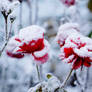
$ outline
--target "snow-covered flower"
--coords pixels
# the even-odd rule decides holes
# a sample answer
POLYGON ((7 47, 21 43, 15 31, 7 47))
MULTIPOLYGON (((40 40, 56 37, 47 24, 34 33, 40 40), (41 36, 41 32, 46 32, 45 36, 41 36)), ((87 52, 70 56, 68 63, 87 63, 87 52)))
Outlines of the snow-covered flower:
POLYGON ((69 62, 67 63, 72 63, 73 64, 72 68, 75 69, 77 69, 84 65, 84 66, 89 67, 91 66, 92 58, 92 39, 89 38, 84 36, 77 31, 73 30, 73 29, 71 26, 70 28, 68 27, 67 29, 66 25, 68 24, 65 25, 64 23, 66 30, 64 31, 65 30, 61 30, 65 33, 61 35, 61 39, 59 34, 59 37, 62 41, 62 35, 64 35, 65 36, 64 43, 61 48, 61 53, 60 58, 64 61, 69 62))
POLYGON ((17 1, 11 2, 8 0, 0 0, 0 10, 4 16, 7 16, 12 13, 12 12, 17 5, 19 5, 19 2, 17 1))
POLYGON ((17 35, 13 37, 12 37, 8 43, 6 50, 7 55, 14 58, 19 58, 17 59, 25 57, 24 56, 24 54, 23 53, 15 52, 14 51, 15 47, 16 49, 16 45, 17 47, 19 43, 20 42, 16 41, 17 37, 17 35))
POLYGON ((70 6, 75 4, 75 0, 60 0, 61 2, 67 6, 70 6))
POLYGON ((56 40, 61 47, 65 44, 65 41, 69 35, 72 35, 70 34, 75 32, 75 34, 78 30, 79 32, 79 25, 76 23, 66 23, 62 25, 59 27, 59 28, 56 38, 56 40))
POLYGON ((44 34, 45 30, 42 28, 38 26, 34 25, 33 25, 31 26, 30 26, 26 28, 21 29, 19 33, 17 38, 15 40, 19 43, 16 47, 14 51, 15 52, 21 53, 28 54, 30 55, 30 53, 33 57, 35 61, 38 61, 36 62, 41 64, 45 63, 48 59, 49 55, 48 52, 49 48, 49 44, 47 40, 44 39, 44 34))

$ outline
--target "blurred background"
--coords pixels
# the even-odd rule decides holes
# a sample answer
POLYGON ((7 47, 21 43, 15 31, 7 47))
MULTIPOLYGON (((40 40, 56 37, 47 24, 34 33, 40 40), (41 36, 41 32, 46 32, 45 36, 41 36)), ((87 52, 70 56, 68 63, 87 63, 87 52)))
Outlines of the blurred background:
MULTIPOLYGON (((43 64, 42 69, 43 81, 45 78, 46 73, 51 73, 59 78, 61 82, 65 79, 65 77, 69 71, 70 67, 70 65, 66 64, 59 59, 60 49, 58 45, 55 40, 55 37, 58 31, 58 27, 62 24, 66 23, 67 22, 78 22, 76 23, 80 24, 81 32, 82 34, 87 36, 92 37, 92 0, 75 0, 75 3, 70 5, 68 5, 62 1, 65 1, 63 0, 19 0, 20 4, 14 11, 16 16, 16 19, 13 24, 12 29, 12 36, 18 33, 20 29, 31 25, 34 24, 40 25, 46 29, 45 37, 49 42, 51 44, 50 53, 50 57, 47 63, 43 64)), ((34 63, 33 62, 31 58, 32 57, 26 57, 22 59, 16 59, 8 57, 4 50, 4 52, 0 58, 0 92, 27 92, 30 87, 32 87, 37 84, 38 80, 37 79, 37 74, 34 63)), ((73 73, 71 79, 68 81, 67 88, 66 88, 68 92, 83 92, 82 89, 86 80, 87 87, 85 92, 91 92, 92 88, 92 68, 86 69, 88 68, 84 68, 84 69, 80 74, 80 69, 74 72, 73 73), (83 84, 81 87, 80 84, 78 82, 79 81, 83 84)), ((2 14, 0 12, 0 48, 1 50, 4 43, 5 31, 5 22, 2 14)), ((8 22, 8 29, 10 29, 10 22, 8 22)), ((11 2, 15 0, 9 0, 11 2)))

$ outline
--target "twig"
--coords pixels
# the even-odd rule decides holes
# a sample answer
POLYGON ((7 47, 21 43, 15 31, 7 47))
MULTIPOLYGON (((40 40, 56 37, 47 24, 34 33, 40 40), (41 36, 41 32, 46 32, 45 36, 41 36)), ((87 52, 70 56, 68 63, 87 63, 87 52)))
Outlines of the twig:
POLYGON ((8 39, 8 27, 7 20, 8 22, 8 17, 6 17, 5 20, 5 26, 6 38, 6 42, 8 39))

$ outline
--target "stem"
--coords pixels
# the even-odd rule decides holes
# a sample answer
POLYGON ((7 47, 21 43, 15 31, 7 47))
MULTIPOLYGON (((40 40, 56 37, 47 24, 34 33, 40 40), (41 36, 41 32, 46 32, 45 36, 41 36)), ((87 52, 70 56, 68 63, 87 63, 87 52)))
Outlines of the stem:
POLYGON ((32 21, 32 0, 27 0, 27 2, 29 9, 29 24, 32 25, 33 24, 32 21))
POLYGON ((77 84, 81 86, 81 84, 78 78, 76 71, 75 70, 76 82, 79 83, 77 84))
POLYGON ((12 27, 12 22, 10 28, 9 34, 8 36, 7 27, 7 21, 6 23, 6 33, 7 35, 6 36, 7 38, 5 43, 3 47, 0 52, 0 56, 1 56, 3 52, 7 45, 11 35, 12 27))
POLYGON ((23 28, 22 27, 22 1, 20 4, 20 8, 19 19, 19 29, 23 28))
POLYGON ((6 42, 8 39, 8 24, 7 23, 8 19, 8 15, 5 19, 5 26, 6 38, 6 42))
POLYGON ((39 69, 39 65, 36 64, 36 66, 38 77, 39 82, 41 82, 41 77, 39 69))
POLYGON ((12 24, 11 22, 10 29, 8 39, 8 41, 11 36, 12 28, 12 24))
POLYGON ((62 88, 65 86, 72 73, 73 69, 71 69, 68 75, 62 84, 61 87, 62 88))
POLYGON ((37 24, 38 20, 38 16, 39 8, 38 2, 39 4, 39 0, 36 0, 35 3, 35 9, 36 13, 35 11, 35 17, 34 24, 37 24))
POLYGON ((85 85, 84 83, 84 88, 83 92, 86 92, 86 90, 88 86, 87 86, 89 78, 89 68, 87 68, 86 74, 85 85))
POLYGON ((0 52, 0 56, 1 56, 4 50, 8 43, 9 42, 6 42, 3 47, 1 51, 0 52))
POLYGON ((56 92, 60 89, 63 89, 65 86, 72 73, 73 69, 71 69, 69 73, 63 83, 62 83, 61 87, 56 88, 54 92, 56 92))

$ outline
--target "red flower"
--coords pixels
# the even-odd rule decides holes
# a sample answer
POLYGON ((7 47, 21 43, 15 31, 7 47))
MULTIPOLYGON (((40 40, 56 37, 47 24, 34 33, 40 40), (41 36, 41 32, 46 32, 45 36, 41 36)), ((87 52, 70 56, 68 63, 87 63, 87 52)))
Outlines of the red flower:
POLYGON ((38 51, 44 48, 44 39, 38 39, 37 41, 35 40, 30 41, 28 44, 24 42, 20 47, 19 45, 20 50, 19 48, 18 53, 19 51, 27 53, 33 53, 34 51, 38 51))
POLYGON ((68 61, 68 63, 72 63, 73 64, 72 68, 75 69, 77 69, 84 65, 84 66, 89 67, 91 66, 92 58, 92 39, 85 37, 79 34, 74 34, 76 35, 73 34, 69 36, 66 40, 64 45, 61 49, 61 53, 60 58, 65 61, 68 61))
POLYGON ((14 58, 19 58, 17 59, 22 58, 24 57, 24 54, 23 53, 15 52, 14 51, 15 49, 19 43, 20 42, 18 42, 14 39, 17 39, 17 36, 15 36, 11 38, 7 46, 6 51, 7 55, 14 58))
POLYGON ((16 53, 27 54, 28 56, 28 54, 33 56, 34 60, 38 62, 37 63, 43 64, 43 63, 47 62, 49 56, 48 55, 48 50, 49 44, 44 38, 44 29, 38 26, 32 25, 32 26, 22 29, 21 29, 17 38, 15 38, 15 42, 17 42, 18 43, 15 48, 14 50, 16 53))
POLYGON ((40 64, 42 64, 46 62, 47 62, 47 61, 49 57, 48 51, 49 49, 49 44, 45 39, 44 42, 44 48, 43 49, 39 51, 34 51, 36 52, 32 53, 33 56, 35 61, 40 64))
POLYGON ((63 2, 62 3, 68 6, 74 5, 75 4, 75 0, 59 0, 63 2))

